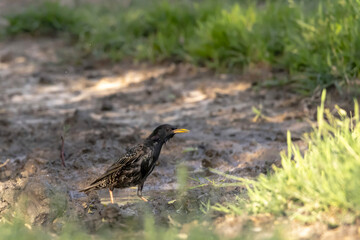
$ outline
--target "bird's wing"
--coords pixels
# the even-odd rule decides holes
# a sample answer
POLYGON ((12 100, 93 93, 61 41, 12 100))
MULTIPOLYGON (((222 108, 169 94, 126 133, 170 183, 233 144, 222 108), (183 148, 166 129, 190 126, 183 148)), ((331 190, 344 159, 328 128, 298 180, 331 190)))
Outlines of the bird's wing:
POLYGON ((104 174, 103 174, 99 177, 93 182, 89 185, 93 185, 101 181, 113 173, 127 167, 128 166, 133 164, 141 159, 141 158, 150 154, 148 150, 142 145, 138 145, 130 149, 113 164, 106 170, 104 174))

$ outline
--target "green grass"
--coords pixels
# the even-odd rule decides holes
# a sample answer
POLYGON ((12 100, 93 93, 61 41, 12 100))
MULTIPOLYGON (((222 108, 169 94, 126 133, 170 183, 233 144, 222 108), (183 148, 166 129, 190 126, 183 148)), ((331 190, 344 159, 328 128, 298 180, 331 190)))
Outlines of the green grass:
MULTIPOLYGON (((72 220, 67 222, 62 228, 55 233, 49 228, 36 226, 32 226, 25 221, 19 214, 15 217, 8 218, 5 222, 0 220, 0 232, 1 230, 0 240, 47 240, 54 239, 65 240, 69 239, 80 240, 85 240, 90 239, 97 240, 120 239, 143 239, 150 240, 165 239, 170 240, 187 239, 192 240, 209 239, 213 240, 224 239, 229 239, 217 233, 209 222, 204 222, 194 221, 189 224, 185 225, 175 222, 177 226, 171 225, 167 227, 158 224, 152 216, 148 215, 144 216, 142 222, 136 222, 137 225, 144 225, 141 229, 137 226, 137 231, 132 230, 131 226, 120 228, 103 227, 94 233, 90 233, 87 229, 81 227, 81 222, 72 220)), ((250 226, 235 237, 240 240, 248 240, 256 238, 258 236, 262 236, 261 239, 277 240, 286 239, 286 238, 282 232, 278 230, 271 232, 267 232, 266 237, 265 237, 259 233, 253 232, 250 226)))
POLYGON ((154 1, 150 3, 143 1, 134 1, 128 6, 110 4, 90 5, 78 5, 72 8, 53 2, 46 2, 17 14, 7 16, 8 24, 5 30, 5 35, 15 35, 21 33, 43 34, 56 33, 70 34, 85 53, 98 57, 116 60, 131 58, 135 60, 169 61, 185 61, 224 71, 238 70, 261 63, 269 65, 274 69, 288 72, 287 83, 292 83, 297 90, 304 93, 309 93, 318 86, 325 87, 332 85, 342 86, 359 76, 360 58, 360 3, 355 0, 344 0, 288 1, 283 0, 253 1, 222 1, 209 0, 200 2, 186 1, 154 1))
POLYGON ((60 6, 58 3, 49 2, 45 2, 38 7, 32 7, 20 14, 16 14, 11 16, 7 18, 9 24, 5 31, 9 35, 13 35, 21 33, 51 34, 58 32, 66 32, 70 31, 76 25, 78 21, 82 21, 77 16, 76 12, 69 8, 60 6))
POLYGON ((312 133, 306 135, 307 149, 303 153, 291 142, 290 132, 288 136, 288 147, 287 152, 282 152, 281 156, 282 168, 274 168, 274 174, 261 175, 255 180, 242 179, 231 176, 247 185, 249 200, 240 199, 239 204, 231 204, 226 207, 218 205, 219 210, 241 214, 245 211, 255 214, 266 212, 281 216, 286 216, 306 221, 323 220, 330 215, 336 218, 335 222, 350 224, 354 222, 356 217, 360 216, 360 192, 358 188, 360 184, 360 139, 359 108, 356 101, 354 112, 348 114, 339 107, 335 118, 328 109, 324 109, 325 91, 322 96, 322 103, 318 110, 318 122, 312 133))
MULTIPOLYGON (((69 239, 78 240, 83 240, 92 239, 97 240, 120 239, 137 239, 156 240, 160 239, 173 240, 186 239, 193 240, 210 239, 208 240, 229 239, 216 233, 208 226, 202 225, 196 222, 192 223, 192 226, 188 226, 184 229, 173 227, 166 228, 155 224, 154 218, 148 217, 145 220, 145 225, 143 231, 134 232, 124 231, 117 229, 107 229, 100 233, 91 234, 76 226, 76 224, 66 226, 62 232, 56 234, 43 228, 27 225, 23 222, 19 220, 12 223, 0 223, 0 232, 1 230, 0 240, 47 240, 54 239, 65 240, 69 239)), ((261 239, 268 240, 278 240, 287 239, 278 230, 261 237, 261 239)), ((258 234, 251 232, 249 228, 249 231, 245 231, 240 234, 234 239, 245 240, 254 239, 258 234)))

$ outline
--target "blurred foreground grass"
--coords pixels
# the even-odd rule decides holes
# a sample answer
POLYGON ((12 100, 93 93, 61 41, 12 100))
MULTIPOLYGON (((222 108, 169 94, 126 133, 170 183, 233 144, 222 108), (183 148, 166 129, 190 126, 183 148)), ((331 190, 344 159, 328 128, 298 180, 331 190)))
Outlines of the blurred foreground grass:
MULTIPOLYGON (((199 240, 202 239, 230 239, 216 232, 211 225, 197 222, 197 221, 180 227, 172 226, 165 228, 164 226, 160 226, 155 222, 154 218, 149 215, 144 218, 144 229, 140 231, 134 232, 126 230, 122 230, 115 228, 107 228, 95 233, 90 233, 75 222, 69 223, 63 227, 61 231, 56 233, 44 227, 31 226, 19 218, 14 219, 10 222, 2 223, 0 221, 0 240, 47 240, 52 239, 67 240, 71 239, 76 240, 85 240, 92 239, 97 240, 120 239, 135 239, 158 240, 164 239, 168 240, 187 239, 199 240)), ((249 228, 238 235, 235 239, 244 240, 251 240, 260 234, 255 232, 249 228)), ((265 235, 267 236, 260 239, 277 240, 286 239, 280 231, 275 231, 272 233, 270 232, 265 235)))
MULTIPOLYGON (((8 24, 4 31, 6 35, 15 35, 20 33, 43 34, 60 33, 70 35, 85 53, 98 57, 119 60, 128 57, 139 60, 164 61, 184 61, 224 71, 234 70, 261 64, 269 65, 274 71, 287 72, 285 83, 291 83, 298 92, 311 93, 317 86, 326 87, 332 85, 340 87, 359 77, 360 57, 360 2, 355 0, 335 0, 297 1, 287 0, 249 1, 225 1, 205 0, 203 1, 131 1, 129 6, 114 3, 92 4, 78 4, 74 7, 64 6, 56 2, 44 2, 22 12, 7 16, 8 24)), ((275 84, 283 84, 285 79, 275 80, 275 84)))

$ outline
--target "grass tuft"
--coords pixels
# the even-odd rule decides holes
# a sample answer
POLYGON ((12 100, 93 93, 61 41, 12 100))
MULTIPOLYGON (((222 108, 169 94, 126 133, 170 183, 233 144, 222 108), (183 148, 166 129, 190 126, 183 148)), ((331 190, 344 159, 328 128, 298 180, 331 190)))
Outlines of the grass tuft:
MULTIPOLYGON (((292 217, 307 221, 319 219, 323 214, 335 214, 339 221, 355 219, 351 216, 360 216, 360 193, 358 189, 360 182, 359 176, 360 172, 360 134, 359 107, 356 101, 354 112, 348 115, 345 111, 337 107, 337 118, 329 110, 324 108, 325 96, 324 90, 321 105, 318 109, 318 121, 314 131, 304 137, 308 147, 303 153, 291 141, 290 131, 288 134, 288 147, 287 152, 281 152, 282 168, 274 167, 274 173, 270 175, 261 175, 255 180, 236 178, 247 186, 249 199, 245 204, 248 211, 254 214, 265 212, 292 217)), ((244 209, 244 199, 240 199, 238 204, 225 207, 218 204, 217 209, 231 213, 241 213, 244 209)))

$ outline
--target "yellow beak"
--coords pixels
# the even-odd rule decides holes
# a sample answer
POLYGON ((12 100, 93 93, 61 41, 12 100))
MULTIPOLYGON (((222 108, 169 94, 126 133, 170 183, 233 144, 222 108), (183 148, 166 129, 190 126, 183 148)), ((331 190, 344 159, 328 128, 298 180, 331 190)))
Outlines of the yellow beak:
POLYGON ((174 134, 179 133, 186 133, 190 131, 186 129, 176 129, 172 131, 174 132, 172 133, 176 133, 174 134))

